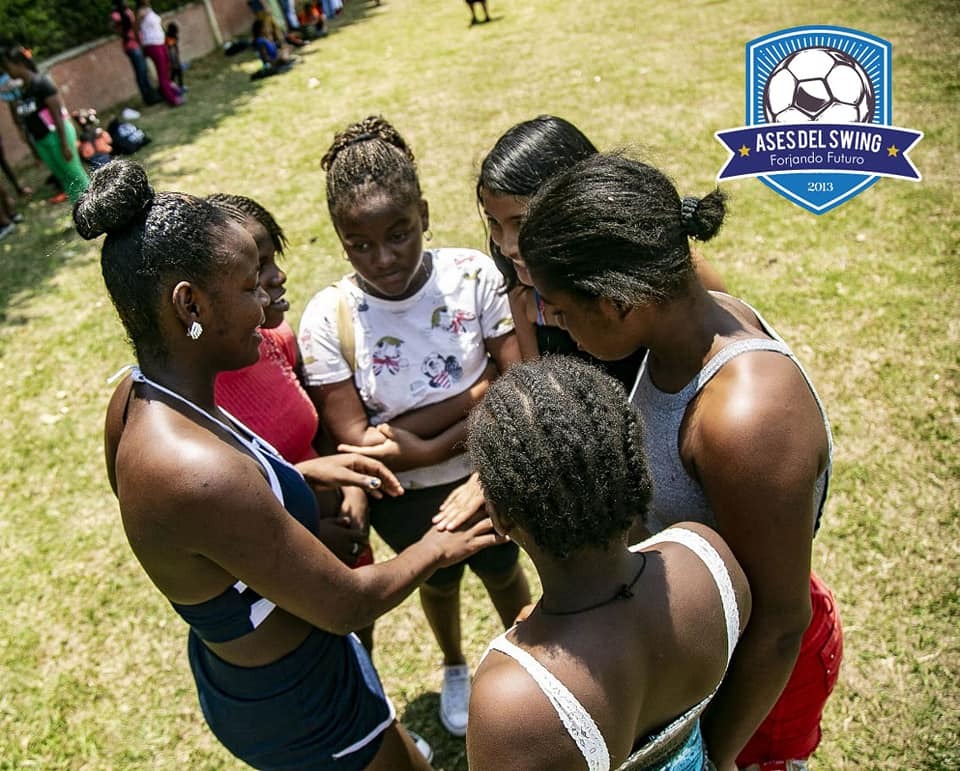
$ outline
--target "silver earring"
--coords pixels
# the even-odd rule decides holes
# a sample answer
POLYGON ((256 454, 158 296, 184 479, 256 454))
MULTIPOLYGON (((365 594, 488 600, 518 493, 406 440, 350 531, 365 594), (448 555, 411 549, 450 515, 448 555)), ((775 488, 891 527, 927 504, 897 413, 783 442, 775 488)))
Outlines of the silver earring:
POLYGON ((196 320, 191 323, 186 332, 188 337, 195 341, 202 335, 203 331, 203 326, 196 320))

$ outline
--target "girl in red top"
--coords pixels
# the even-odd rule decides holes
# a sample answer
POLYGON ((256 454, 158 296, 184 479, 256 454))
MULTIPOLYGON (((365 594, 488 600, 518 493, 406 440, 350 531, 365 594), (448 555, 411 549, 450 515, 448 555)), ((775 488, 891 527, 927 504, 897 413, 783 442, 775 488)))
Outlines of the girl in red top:
MULTIPOLYGON (((215 383, 215 397, 217 404, 270 443, 288 462, 297 463, 319 455, 314 445, 319 433, 319 417, 313 402, 301 385, 299 374, 301 363, 295 334, 283 316, 290 306, 285 297, 286 274, 276 262, 276 256, 283 254, 287 241, 282 229, 271 214, 257 202, 247 197, 227 194, 213 194, 206 199, 224 209, 242 224, 254 239, 260 258, 260 283, 271 300, 264 310, 265 320, 261 328, 260 359, 244 369, 220 372, 215 383)), ((366 506, 365 493, 345 493, 341 501, 321 501, 321 511, 327 511, 328 517, 321 521, 319 534, 324 543, 347 564, 353 567, 372 564, 374 560, 367 533, 350 528, 350 512, 354 506, 366 506)), ((373 650, 373 625, 357 632, 367 651, 373 650)))

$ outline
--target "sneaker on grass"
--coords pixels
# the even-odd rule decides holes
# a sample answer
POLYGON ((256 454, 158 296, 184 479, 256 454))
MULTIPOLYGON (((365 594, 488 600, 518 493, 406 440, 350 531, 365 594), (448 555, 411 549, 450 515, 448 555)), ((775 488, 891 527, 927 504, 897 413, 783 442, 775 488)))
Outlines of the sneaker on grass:
POLYGON ((440 719, 445 729, 454 736, 463 737, 466 733, 471 685, 469 667, 465 665, 444 666, 443 683, 440 698, 440 719))
POLYGON ((421 736, 415 732, 409 729, 405 729, 414 742, 416 748, 421 755, 428 763, 432 762, 433 756, 434 754, 431 745, 421 736))

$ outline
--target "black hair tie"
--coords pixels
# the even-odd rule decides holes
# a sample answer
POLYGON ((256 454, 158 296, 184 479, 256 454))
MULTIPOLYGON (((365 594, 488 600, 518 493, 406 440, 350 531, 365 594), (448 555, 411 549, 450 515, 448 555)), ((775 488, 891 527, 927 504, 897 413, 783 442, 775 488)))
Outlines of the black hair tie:
POLYGON ((692 220, 700 203, 700 199, 693 196, 683 197, 681 201, 680 210, 680 217, 682 222, 686 225, 692 220))

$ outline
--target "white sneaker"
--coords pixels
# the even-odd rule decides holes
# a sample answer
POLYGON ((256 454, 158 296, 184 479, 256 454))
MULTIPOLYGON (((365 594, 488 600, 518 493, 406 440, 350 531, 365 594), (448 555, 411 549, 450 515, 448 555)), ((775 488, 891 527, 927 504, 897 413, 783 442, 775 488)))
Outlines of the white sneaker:
POLYGON ((9 235, 16 229, 16 225, 12 222, 9 222, 7 225, 0 227, 0 240, 5 239, 9 235))
POLYGON ((468 718, 468 708, 471 688, 469 667, 465 665, 444 666, 443 684, 440 696, 440 719, 445 729, 454 736, 461 737, 465 736, 468 718))
POLYGON ((421 736, 415 732, 409 729, 405 729, 409 735, 413 740, 417 750, 424 758, 428 764, 432 762, 434 753, 430 744, 421 736))

